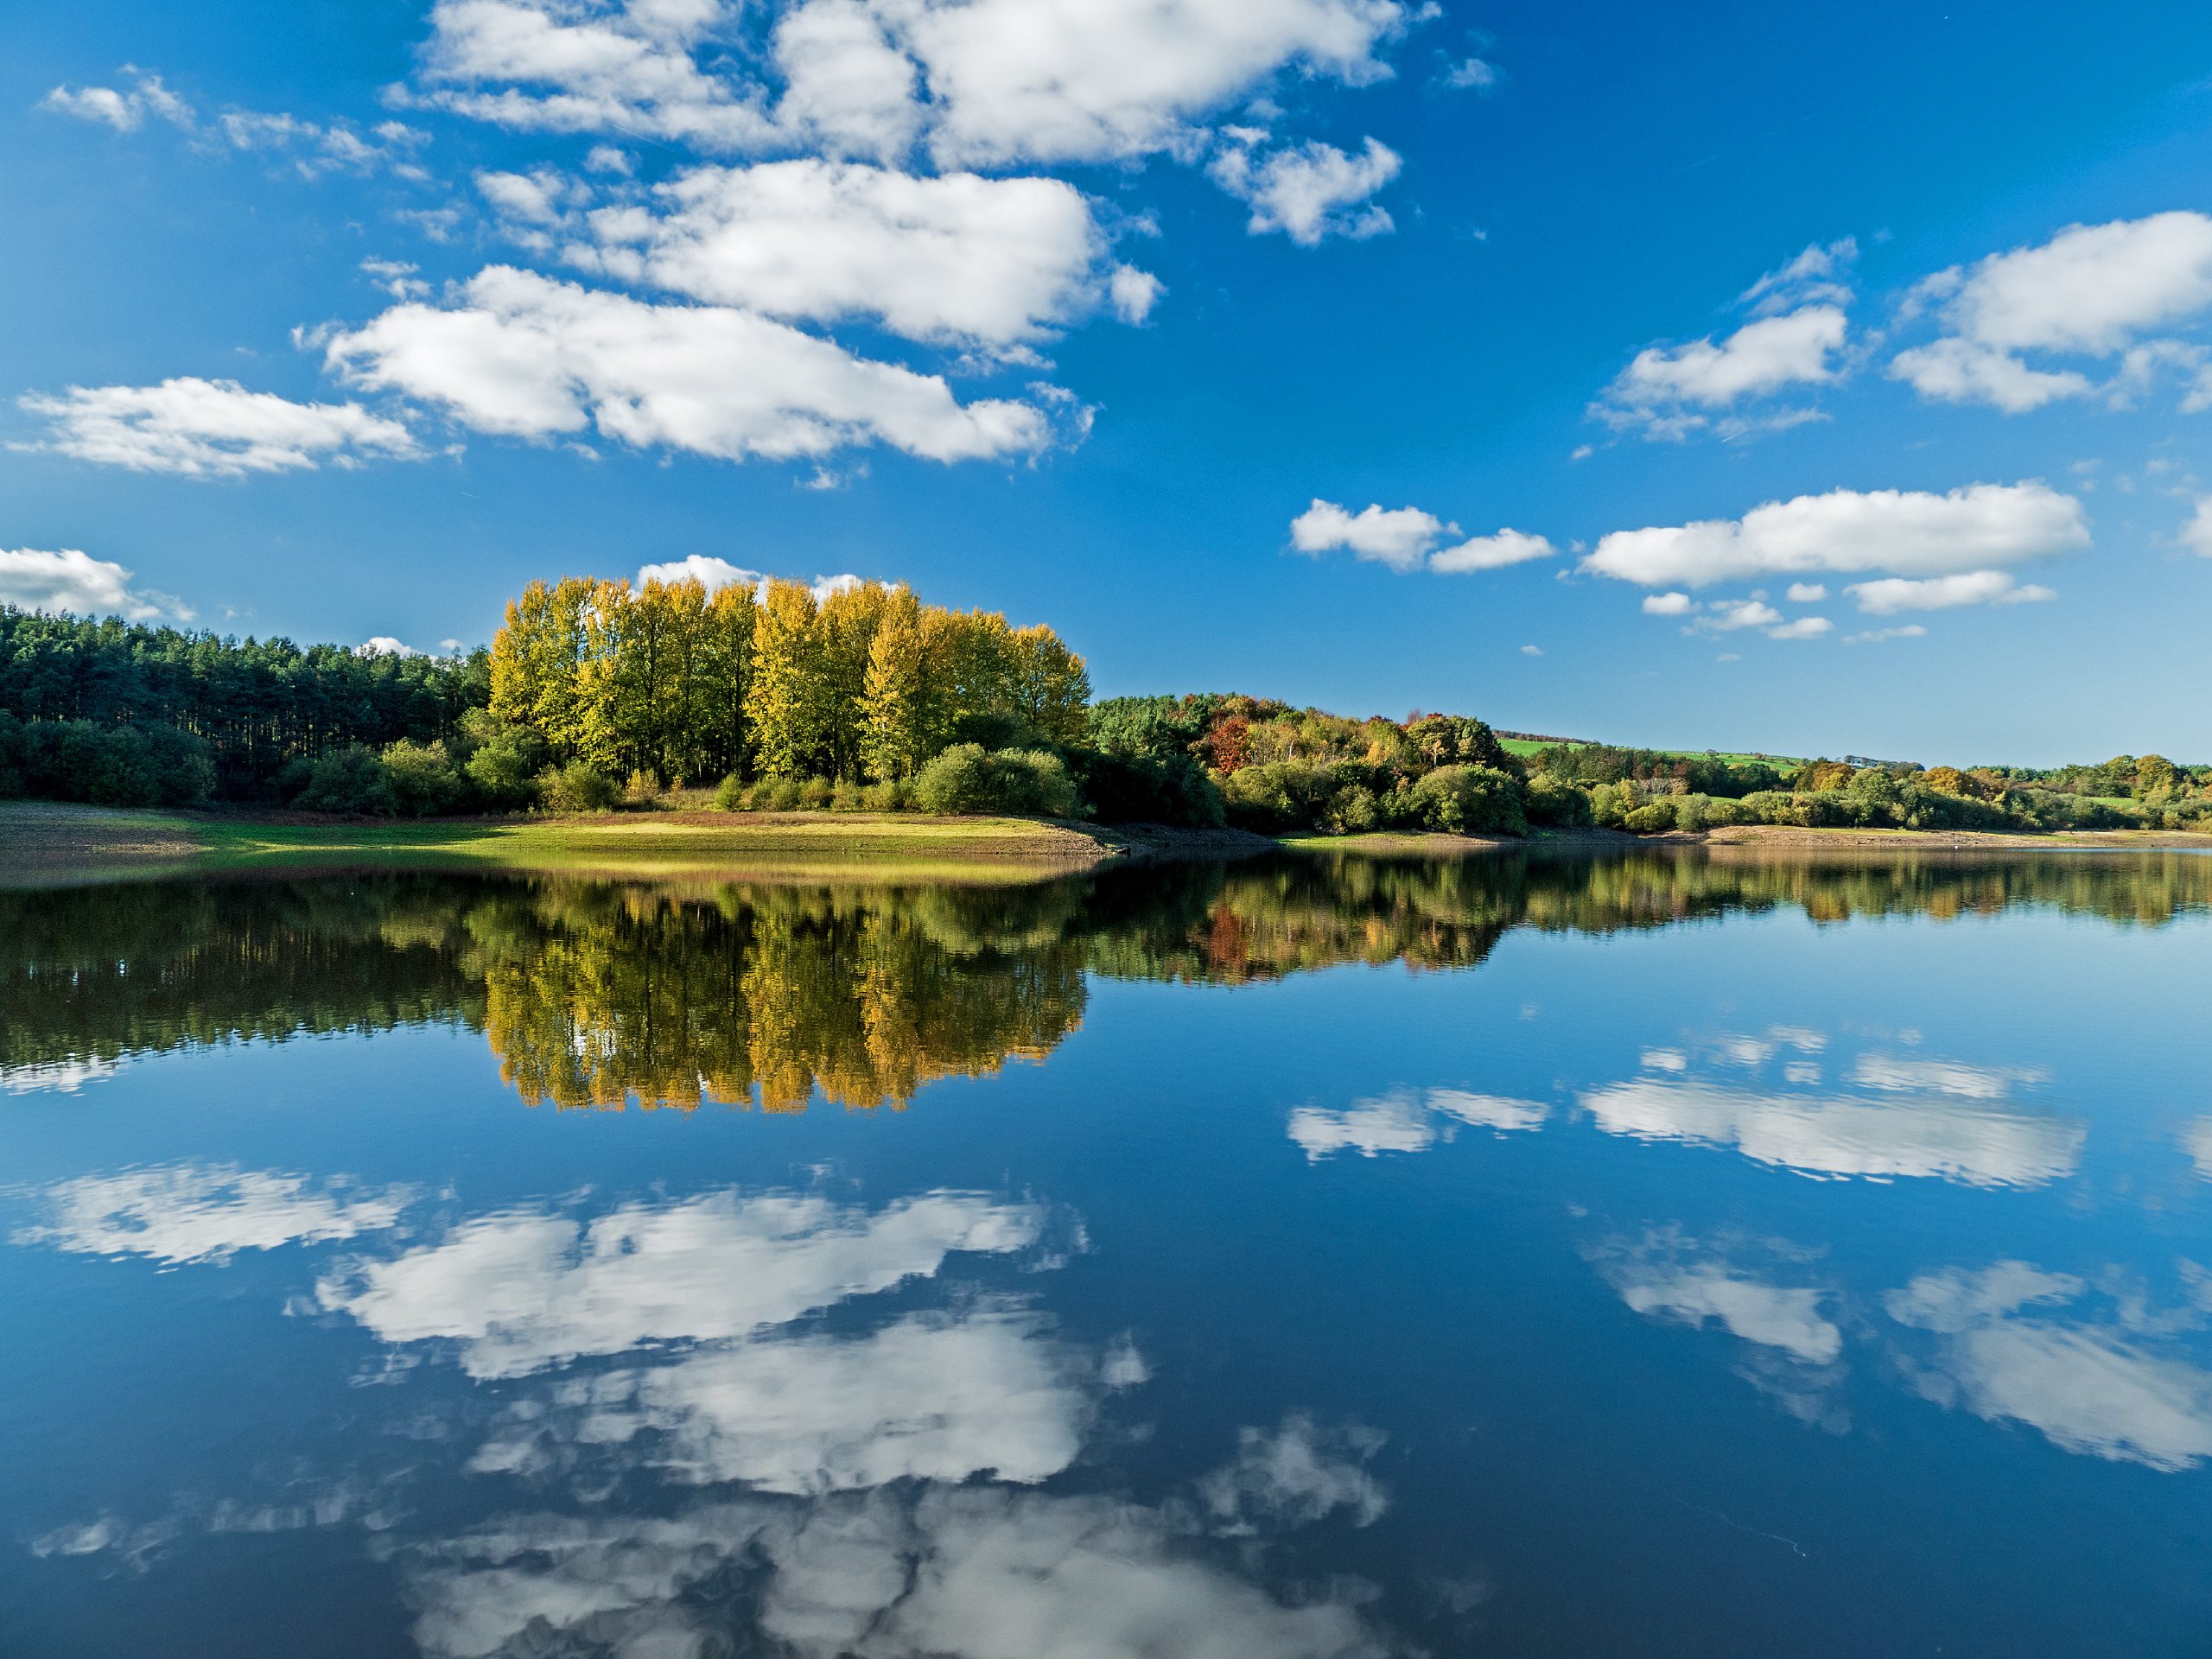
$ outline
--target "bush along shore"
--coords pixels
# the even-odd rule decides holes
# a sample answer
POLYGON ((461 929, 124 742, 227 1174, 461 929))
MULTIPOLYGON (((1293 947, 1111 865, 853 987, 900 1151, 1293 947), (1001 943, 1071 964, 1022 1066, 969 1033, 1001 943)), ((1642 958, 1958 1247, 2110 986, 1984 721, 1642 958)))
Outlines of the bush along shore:
POLYGON ((2135 830, 2212 832, 2212 770, 2149 755, 2044 771, 1638 750, 1562 740, 1503 738, 1479 718, 1438 714, 1355 720, 1247 696, 1202 695, 1091 700, 1087 665, 1047 626, 1014 627, 998 613, 948 611, 884 584, 706 588, 694 579, 642 585, 572 577, 524 590, 488 650, 451 658, 400 656, 0 610, 0 796, 127 806, 236 805, 381 819, 711 805, 722 812, 916 812, 1331 836, 1395 832, 1483 836, 1596 827, 1650 836, 1740 826, 1993 833, 2135 830))

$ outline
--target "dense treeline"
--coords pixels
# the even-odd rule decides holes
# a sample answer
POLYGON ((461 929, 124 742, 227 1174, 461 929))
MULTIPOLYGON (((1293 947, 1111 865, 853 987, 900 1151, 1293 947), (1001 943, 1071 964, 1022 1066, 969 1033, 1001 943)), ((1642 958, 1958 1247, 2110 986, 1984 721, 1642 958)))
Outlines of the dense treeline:
POLYGON ((287 767, 357 746, 376 750, 402 741, 428 745, 455 735, 467 712, 485 703, 490 679, 486 657, 446 658, 359 652, 332 645, 299 646, 287 639, 245 640, 125 622, 50 616, 0 606, 0 792, 124 805, 186 804, 210 798, 263 803, 283 799, 287 767))
POLYGON ((0 611, 0 793, 137 806, 228 801, 385 816, 660 804, 671 791, 710 789, 723 809, 912 809, 1240 827, 1268 833, 1414 830, 1518 835, 1534 827, 1595 825, 1652 834, 1746 823, 1941 830, 2212 827, 2212 771, 2149 755, 2049 770, 1806 762, 1501 738, 1480 719, 1435 714, 1356 720, 1234 694, 1118 698, 1092 706, 1086 664, 1048 626, 1013 627, 1002 614, 927 606, 904 586, 644 582, 569 578, 526 588, 487 651, 445 659, 0 611))
POLYGON ((1510 751, 1482 721, 1435 715, 1355 721, 1254 697, 1211 695, 1113 699, 1091 710, 1092 741, 1110 753, 1194 759, 1222 791, 1230 823, 1268 833, 1420 830, 1521 834, 1531 827, 1601 826, 1648 834, 1736 824, 2000 830, 2127 828, 2212 828, 2212 768, 2184 768, 2154 754, 2056 770, 1873 765, 1677 753, 1589 744, 1521 742, 1510 751))
POLYGON ((415 874, 113 887, 0 895, 0 1084, 46 1067, 91 1069, 176 1047, 443 1023, 482 1033, 520 1097, 565 1107, 718 1102, 792 1110, 818 1098, 859 1107, 905 1103, 933 1077, 987 1074, 1014 1057, 1043 1058, 1082 1023, 1092 976, 1239 985, 1350 962, 1470 969, 1515 928, 1600 934, 1791 906, 1822 923, 1872 915, 1964 916, 2030 904, 2144 926, 2212 909, 2212 862, 2183 853, 2116 861, 2053 856, 1966 863, 1935 857, 1735 862, 1689 848, 1592 859, 1511 854, 1474 861, 1316 855, 1105 872, 1027 887, 671 887, 415 874))

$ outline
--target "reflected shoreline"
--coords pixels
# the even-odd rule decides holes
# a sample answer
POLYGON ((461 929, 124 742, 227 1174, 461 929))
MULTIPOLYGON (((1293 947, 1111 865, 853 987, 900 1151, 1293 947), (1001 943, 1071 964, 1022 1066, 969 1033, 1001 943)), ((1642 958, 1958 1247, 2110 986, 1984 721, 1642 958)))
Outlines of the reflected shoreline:
POLYGON ((851 1109, 902 1108, 929 1082, 1044 1060, 1082 1025, 1092 978, 1244 987, 1349 963, 1437 972, 1478 968, 1505 934, 1521 929, 1596 935, 1794 912, 1819 926, 1890 916, 1953 922, 2029 906, 2125 926, 2160 926, 2212 910, 2212 862, 2175 852, 2098 857, 1930 853, 1772 857, 1740 849, 1685 848, 1603 856, 1538 849, 1445 860, 1319 852, 1230 863, 1118 868, 1023 886, 673 884, 402 873, 122 885, 0 897, 0 1091, 73 1090, 132 1056, 245 1041, 447 1025, 483 1035, 522 1100, 565 1109, 728 1106, 788 1113, 821 1100, 851 1109))

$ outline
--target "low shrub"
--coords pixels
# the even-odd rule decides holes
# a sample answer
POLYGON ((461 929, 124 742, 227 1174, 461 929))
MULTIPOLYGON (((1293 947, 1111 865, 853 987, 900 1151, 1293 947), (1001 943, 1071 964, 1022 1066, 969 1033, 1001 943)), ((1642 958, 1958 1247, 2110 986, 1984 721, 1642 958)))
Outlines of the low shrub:
POLYGON ((582 760, 576 760, 563 767, 550 767, 539 774, 537 783, 541 801, 549 810, 565 813, 601 812, 613 808, 619 792, 613 780, 582 760))
POLYGON ((1066 818, 1076 810, 1076 788, 1064 763, 1054 754, 1035 749, 987 752, 976 743, 953 745, 927 764, 915 779, 914 797, 924 810, 956 815, 1003 814, 1066 818))

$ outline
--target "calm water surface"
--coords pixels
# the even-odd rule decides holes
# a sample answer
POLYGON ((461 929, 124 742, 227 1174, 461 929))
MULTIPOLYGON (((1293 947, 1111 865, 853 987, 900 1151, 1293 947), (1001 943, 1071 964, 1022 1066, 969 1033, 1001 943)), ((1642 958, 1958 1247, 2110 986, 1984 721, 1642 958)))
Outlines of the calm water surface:
POLYGON ((2160 855, 1733 864, 1689 855, 1600 861, 1295 861, 1131 872, 1010 890, 639 886, 392 875, 154 885, 0 898, 0 1653, 13 1656, 962 1656, 968 1659, 1340 1659, 1351 1656, 2200 1656, 2212 1652, 2212 861, 2160 855))

